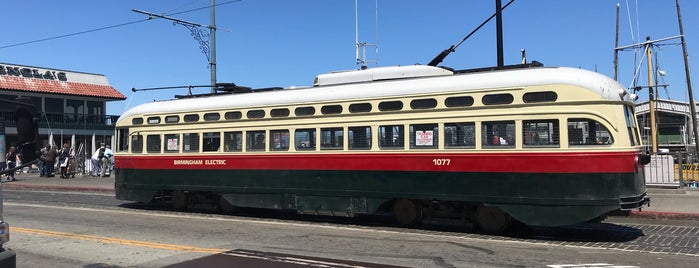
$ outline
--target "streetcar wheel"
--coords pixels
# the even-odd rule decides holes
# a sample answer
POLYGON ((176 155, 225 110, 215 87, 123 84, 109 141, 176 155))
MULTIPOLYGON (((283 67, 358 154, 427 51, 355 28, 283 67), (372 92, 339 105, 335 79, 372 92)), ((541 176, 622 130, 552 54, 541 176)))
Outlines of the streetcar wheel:
POLYGON ((172 207, 177 210, 183 210, 187 209, 189 203, 189 199, 187 194, 183 191, 173 191, 171 194, 171 199, 172 207))
POLYGON ((475 220, 479 228, 483 231, 487 233, 500 233, 508 229, 512 224, 512 219, 510 215, 497 207, 480 205, 476 210, 475 220))
POLYGON ((233 213, 236 207, 229 202, 222 196, 219 196, 219 207, 222 212, 228 214, 233 213))
POLYGON ((422 208, 418 202, 414 200, 404 199, 399 199, 394 202, 393 206, 393 210, 394 216, 397 222, 402 225, 413 225, 421 223, 423 213, 422 208))

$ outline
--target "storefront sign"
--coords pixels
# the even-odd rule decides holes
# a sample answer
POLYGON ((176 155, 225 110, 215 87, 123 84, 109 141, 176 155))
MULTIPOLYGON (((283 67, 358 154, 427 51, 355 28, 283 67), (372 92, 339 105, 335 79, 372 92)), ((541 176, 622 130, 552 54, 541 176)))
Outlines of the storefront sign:
POLYGON ((60 72, 49 70, 43 70, 25 67, 8 66, 4 65, 0 65, 0 75, 15 76, 19 76, 27 78, 32 78, 52 80, 67 81, 67 77, 65 72, 60 72))

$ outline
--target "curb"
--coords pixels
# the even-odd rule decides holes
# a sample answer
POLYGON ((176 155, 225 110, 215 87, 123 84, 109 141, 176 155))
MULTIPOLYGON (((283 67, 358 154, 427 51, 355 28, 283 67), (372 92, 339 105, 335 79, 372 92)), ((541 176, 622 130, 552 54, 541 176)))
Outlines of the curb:
POLYGON ((2 189, 19 190, 24 189, 47 190, 51 190, 74 191, 80 191, 103 192, 112 192, 116 191, 112 188, 91 187, 77 186, 67 186, 45 185, 39 185, 17 184, 11 184, 3 183, 2 189))
POLYGON ((699 214, 692 213, 672 212, 667 212, 645 211, 637 211, 633 210, 635 211, 630 211, 629 217, 633 218, 656 219, 660 220, 664 219, 673 220, 686 220, 699 221, 699 214))

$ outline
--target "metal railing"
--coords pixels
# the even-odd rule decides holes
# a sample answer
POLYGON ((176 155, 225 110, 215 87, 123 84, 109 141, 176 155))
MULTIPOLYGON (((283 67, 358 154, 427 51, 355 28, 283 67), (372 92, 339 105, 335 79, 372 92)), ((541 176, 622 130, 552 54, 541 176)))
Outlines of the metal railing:
POLYGON ((677 152, 670 154, 657 154, 651 156, 651 162, 644 166, 644 173, 646 185, 650 186, 667 187, 682 188, 686 187, 691 188, 695 188, 699 187, 699 153, 695 152, 677 152))
MULTIPOLYGON (((79 129, 104 130, 114 130, 115 124, 119 117, 118 115, 93 115, 77 114, 55 113, 39 113, 37 116, 37 121, 39 128, 79 129)), ((2 112, 5 119, 5 125, 8 127, 16 127, 14 112, 2 112)))

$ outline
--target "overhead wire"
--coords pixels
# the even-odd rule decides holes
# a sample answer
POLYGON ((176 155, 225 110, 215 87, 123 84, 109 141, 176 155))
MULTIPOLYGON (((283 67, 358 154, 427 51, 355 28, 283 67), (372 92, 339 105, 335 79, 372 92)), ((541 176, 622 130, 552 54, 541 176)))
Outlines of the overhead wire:
MULTIPOLYGON (((78 32, 40 39, 36 40, 17 43, 8 45, 0 46, 0 49, 2 49, 19 46, 36 43, 48 41, 63 38, 94 32, 115 28, 143 22, 153 19, 149 17, 149 18, 119 24, 97 28, 78 32)), ((167 15, 176 15, 196 11, 208 8, 211 6, 207 6, 205 7, 197 8, 174 13, 167 15)), ((226 2, 214 5, 214 7, 242 1, 243 0, 232 0, 226 2)))

